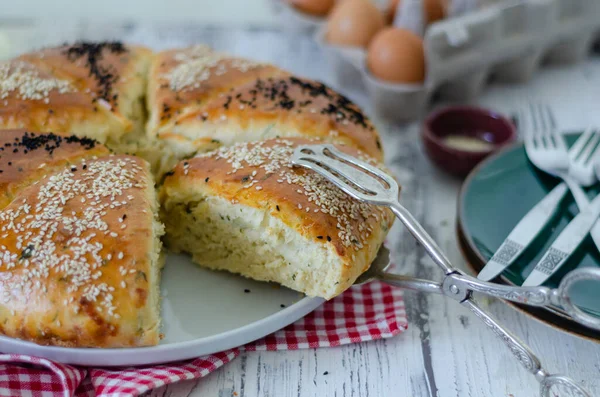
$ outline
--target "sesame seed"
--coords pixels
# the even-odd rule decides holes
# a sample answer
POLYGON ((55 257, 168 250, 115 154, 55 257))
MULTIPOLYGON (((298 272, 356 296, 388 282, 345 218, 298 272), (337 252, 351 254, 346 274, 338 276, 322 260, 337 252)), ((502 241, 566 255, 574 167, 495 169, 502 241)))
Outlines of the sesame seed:
MULTIPOLYGON (((296 146, 292 140, 280 139, 275 139, 267 141, 239 143, 228 147, 223 147, 213 152, 199 154, 198 158, 209 157, 216 159, 224 159, 230 165, 229 175, 239 172, 249 176, 243 178, 250 179, 257 174, 259 169, 264 172, 267 177, 272 175, 277 177, 277 182, 296 186, 293 191, 298 197, 298 201, 308 200, 313 208, 312 213, 316 214, 321 213, 332 218, 338 230, 337 235, 344 246, 361 249, 373 231, 369 229, 369 221, 380 219, 385 210, 359 201, 350 197, 340 189, 317 173, 292 167, 290 160, 296 146)), ((312 212, 310 208, 297 201, 297 209, 304 209, 308 213, 312 212)), ((256 185, 255 190, 262 190, 264 186, 256 185)), ((363 156, 373 164, 378 165, 374 161, 363 156)), ((246 187, 259 181, 254 180, 246 187)), ((331 241, 331 237, 327 235, 327 241, 331 241)))

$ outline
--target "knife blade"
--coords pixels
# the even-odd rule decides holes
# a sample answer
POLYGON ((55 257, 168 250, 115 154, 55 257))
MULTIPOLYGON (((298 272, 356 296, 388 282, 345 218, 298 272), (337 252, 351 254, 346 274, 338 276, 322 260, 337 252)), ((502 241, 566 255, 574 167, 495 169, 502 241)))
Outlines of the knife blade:
POLYGON ((514 262, 541 231, 556 212, 560 203, 567 193, 568 189, 564 182, 559 184, 551 191, 526 214, 513 229, 492 257, 478 274, 477 278, 484 281, 489 281, 497 276, 514 262))
POLYGON ((541 259, 536 265, 534 269, 524 282, 522 286, 537 286, 542 284, 556 272, 567 260, 582 242, 595 224, 600 214, 600 194, 594 200, 571 221, 554 241, 551 246, 541 259))

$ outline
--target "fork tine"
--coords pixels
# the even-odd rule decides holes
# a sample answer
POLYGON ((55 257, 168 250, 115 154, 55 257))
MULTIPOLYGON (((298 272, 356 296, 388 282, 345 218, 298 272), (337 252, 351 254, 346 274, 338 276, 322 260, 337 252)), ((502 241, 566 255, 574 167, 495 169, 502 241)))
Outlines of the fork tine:
POLYGON ((549 122, 552 129, 556 129, 557 127, 557 123, 551 108, 549 105, 545 105, 546 113, 548 117, 549 122))
POLYGON ((360 168, 369 173, 374 175, 378 178, 382 179, 391 187, 397 183, 390 175, 384 172, 378 168, 364 161, 354 158, 339 150, 335 146, 331 145, 327 145, 327 150, 339 160, 340 159, 350 162, 355 166, 360 168))
POLYGON ((553 128, 551 131, 551 135, 552 135, 556 143, 556 147, 559 149, 563 150, 564 152, 568 152, 568 148, 566 144, 563 136, 557 129, 553 128))
POLYGON ((541 103, 537 103, 535 107, 538 124, 539 131, 544 134, 546 134, 549 130, 543 111, 543 106, 541 103))
POLYGON ((590 125, 577 140, 574 144, 569 151, 569 156, 571 160, 575 160, 580 157, 581 152, 585 147, 591 136, 595 133, 592 127, 590 125))
POLYGON ((598 143, 600 139, 600 134, 594 133, 592 137, 589 141, 580 157, 581 161, 582 160, 586 165, 598 150, 598 143))

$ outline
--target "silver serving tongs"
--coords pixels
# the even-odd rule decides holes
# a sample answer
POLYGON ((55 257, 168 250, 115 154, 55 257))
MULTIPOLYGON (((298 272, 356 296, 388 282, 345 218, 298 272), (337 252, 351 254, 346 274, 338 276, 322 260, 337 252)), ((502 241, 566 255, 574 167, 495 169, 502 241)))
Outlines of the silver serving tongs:
POLYGON ((547 397, 569 391, 574 396, 592 397, 589 393, 571 379, 560 375, 551 375, 543 369, 539 360, 526 345, 502 326, 473 300, 472 292, 476 291, 495 297, 533 306, 560 306, 576 321, 588 327, 600 330, 600 320, 587 314, 570 302, 569 291, 575 283, 585 280, 600 281, 600 271, 596 269, 578 269, 571 272, 562 279, 559 288, 555 289, 544 287, 514 287, 485 282, 469 276, 454 267, 439 247, 413 216, 398 201, 399 186, 393 178, 374 166, 339 151, 331 144, 303 145, 296 149, 292 158, 292 164, 311 169, 329 180, 345 192, 356 199, 367 203, 389 207, 409 231, 424 247, 430 257, 446 273, 442 283, 385 273, 386 252, 381 250, 370 270, 357 281, 366 282, 375 279, 397 286, 413 290, 438 293, 457 301, 467 307, 485 323, 507 346, 524 367, 535 376, 540 383, 540 396, 547 397))

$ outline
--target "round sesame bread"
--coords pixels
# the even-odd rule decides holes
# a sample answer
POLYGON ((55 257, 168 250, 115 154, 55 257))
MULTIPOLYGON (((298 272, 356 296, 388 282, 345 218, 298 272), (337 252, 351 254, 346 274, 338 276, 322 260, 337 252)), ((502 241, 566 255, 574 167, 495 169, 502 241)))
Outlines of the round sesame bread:
POLYGON ((215 144, 231 145, 236 142, 295 136, 317 137, 354 146, 378 160, 383 158, 382 148, 374 126, 358 107, 345 97, 319 82, 292 76, 287 72, 270 65, 232 57, 216 52, 205 46, 200 45, 184 49, 161 52, 154 57, 150 71, 148 93, 149 120, 146 130, 150 140, 158 140, 159 151, 150 162, 155 164, 158 174, 166 172, 179 160, 192 154, 214 148, 215 144))
POLYGON ((158 222, 155 190, 148 163, 141 158, 124 155, 110 155, 105 147, 91 140, 64 135, 9 131, 0 135, 6 144, 0 154, 0 190, 5 204, 0 211, 0 333, 41 344, 84 347, 116 347, 153 345, 159 342, 159 280, 162 225, 158 222), (19 182, 20 175, 27 183, 19 182))
POLYGON ((145 110, 144 105, 147 72, 152 51, 141 47, 126 46, 119 42, 89 43, 80 42, 72 45, 46 49, 22 55, 10 61, 0 63, 0 128, 23 128, 42 132, 59 131, 71 133, 95 139, 121 151, 133 148, 136 140, 143 135, 145 110))
MULTIPOLYGON (((191 253, 198 264, 211 268, 228 270, 259 280, 274 281, 312 296, 319 296, 329 299, 344 291, 369 267, 393 222, 394 217, 390 210, 362 203, 351 198, 330 182, 312 171, 293 167, 290 162, 291 155, 298 145, 315 142, 305 138, 286 138, 235 144, 179 163, 165 178, 159 194, 162 207, 161 217, 166 229, 165 243, 171 250, 191 253)), ((378 163, 350 146, 339 146, 344 152, 378 163)))
POLYGON ((389 210, 359 203, 313 172, 290 167, 289 158, 296 145, 318 141, 334 142, 343 150, 379 165, 384 158, 379 136, 371 121, 348 99, 319 82, 297 77, 277 67, 220 54, 204 46, 159 52, 115 42, 93 43, 82 42, 26 54, 7 62, 0 62, 0 130, 0 153, 0 333, 40 343, 67 346, 117 347, 154 345, 159 341, 159 281, 162 226, 158 220, 158 207, 151 171, 165 179, 159 194, 167 233, 165 240, 172 250, 190 252, 197 263, 215 269, 224 269, 260 280, 274 281, 312 296, 331 298, 348 288, 373 260, 394 218, 389 210), (118 153, 133 153, 141 157, 111 155, 108 148, 118 153))

